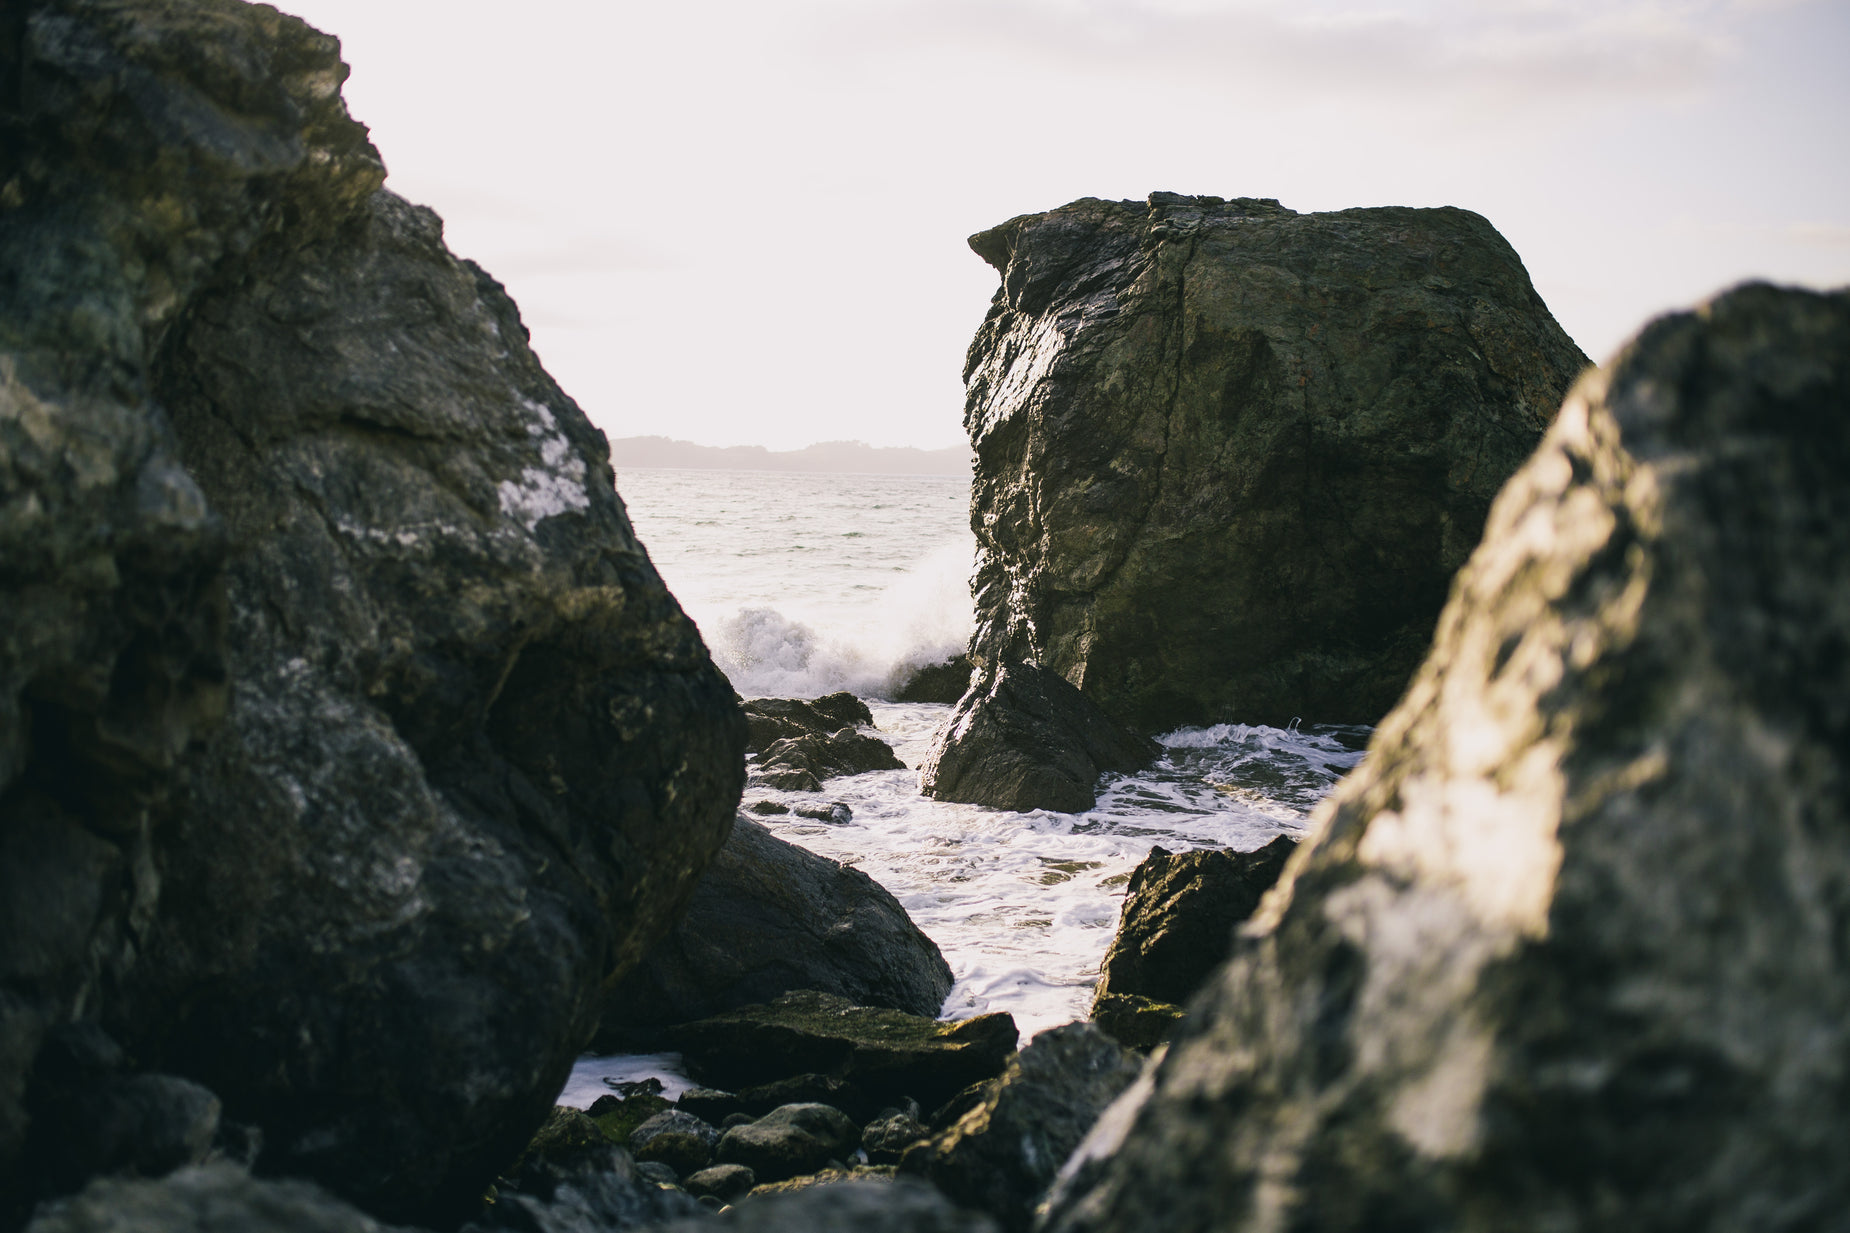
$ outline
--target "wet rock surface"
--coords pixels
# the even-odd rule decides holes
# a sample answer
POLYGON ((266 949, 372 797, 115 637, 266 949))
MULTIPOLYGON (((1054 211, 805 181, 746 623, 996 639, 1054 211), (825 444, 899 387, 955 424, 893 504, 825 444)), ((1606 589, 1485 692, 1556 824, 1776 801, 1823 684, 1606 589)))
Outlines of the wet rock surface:
POLYGON ((1003 280, 966 360, 966 425, 977 456, 971 509, 978 545, 973 659, 1036 662, 1073 682, 1113 717, 1147 733, 1216 720, 1378 722, 1421 661, 1452 576, 1476 543, 1492 496, 1533 448, 1585 359, 1551 318, 1513 250, 1483 218, 1459 209, 1380 208, 1300 215, 1269 201, 1153 194, 1147 202, 1087 200, 1012 220, 969 241, 1003 280))
POLYGON ((968 691, 974 672, 974 667, 967 655, 957 655, 942 663, 925 665, 912 669, 895 685, 891 697, 894 702, 954 704, 968 691))
POLYGON ((829 1101, 841 1107, 866 1108, 868 1117, 882 1106, 903 1104, 908 1098, 931 1108, 968 1085, 999 1073, 1014 1052, 1017 1031, 1009 1014, 995 1013, 955 1022, 941 1022, 892 1010, 858 1007, 830 994, 802 991, 673 1029, 668 1041, 685 1056, 690 1073, 703 1082, 737 1090, 797 1075, 820 1075, 845 1081, 843 1097, 829 1101))
POLYGON ((79 1016, 104 1023, 141 1069, 203 1084, 233 1120, 261 1128, 264 1170, 312 1176, 390 1219, 458 1220, 539 1123, 596 1020, 598 985, 633 962, 667 923, 726 832, 742 785, 743 724, 726 684, 631 533, 598 433, 537 364, 513 304, 487 274, 447 253, 436 216, 379 189, 384 168, 341 101, 337 42, 272 9, 220 0, 174 5, 115 0, 48 0, 7 11, 8 86, 0 117, 9 156, 0 263, 0 814, 0 1192, 8 1203, 37 1187, 18 1172, 34 1148, 23 1086, 50 1027, 79 1016))
POLYGON ((1091 1128, 1100 1114, 1138 1076, 1139 1060, 1090 1024, 1074 1023, 1040 1033, 987 1088, 981 1101, 938 1135, 907 1150, 900 1163, 901 1172, 925 1177, 961 1206, 994 1215, 1005 1230, 1028 1230, 1039 1202, 1062 1165, 1091 1128))
POLYGON ((1157 847, 1132 871, 1118 929, 1100 967, 1097 1000, 1125 994, 1174 1005, 1185 1004, 1231 951, 1234 929, 1252 915, 1262 897, 1277 881, 1298 842, 1281 835, 1256 851, 1241 853, 1210 849, 1173 853, 1157 847))
POLYGON ((953 984, 952 973, 937 947, 914 924, 894 897, 865 874, 777 838, 761 825, 741 815, 729 839, 697 883, 685 915, 606 998, 597 1047, 607 1051, 653 1047, 662 1029, 802 989, 821 990, 861 1004, 935 1017, 953 984))
POLYGON ((885 740, 857 730, 857 726, 873 726, 872 716, 865 703, 844 691, 813 699, 752 699, 742 703, 750 730, 749 751, 758 757, 752 769, 752 782, 783 790, 819 791, 824 780, 876 770, 906 769, 885 740))
POLYGON ((1850 1203, 1842 1152, 1849 1141, 1850 973, 1843 922, 1850 917, 1850 417, 1850 297, 1750 285, 1649 325, 1609 368, 1580 382, 1542 446, 1502 492, 1409 695, 1377 731, 1369 757, 1321 809, 1303 864, 1172 1040, 1145 1099, 1112 1112, 1052 1206, 1051 1231, 1406 1228, 1715 1230, 1832 1228, 1850 1203))
POLYGON ((1072 813, 1089 810, 1096 802, 1098 780, 1108 771, 1131 772, 1148 765, 1159 753, 1156 744, 1123 727, 1055 671, 1019 662, 1006 662, 979 673, 934 745, 921 772, 920 789, 928 797, 1017 811, 1040 809, 1072 813))

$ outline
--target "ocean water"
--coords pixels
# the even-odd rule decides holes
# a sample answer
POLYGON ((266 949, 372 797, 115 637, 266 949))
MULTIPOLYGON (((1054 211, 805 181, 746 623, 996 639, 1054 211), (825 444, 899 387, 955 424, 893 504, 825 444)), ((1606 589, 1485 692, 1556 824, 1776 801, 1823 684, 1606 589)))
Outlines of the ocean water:
MULTIPOLYGON (((717 661, 743 696, 814 696, 844 687, 868 699, 877 729, 910 769, 831 779, 814 795, 747 785, 746 800, 848 804, 853 820, 839 826, 773 814, 760 819, 779 837, 863 870, 887 888, 942 950, 957 980, 941 1013, 949 1019, 998 1009, 1014 1014, 1024 1042, 1040 1030, 1087 1016, 1100 961, 1115 929, 1128 875, 1153 847, 1252 850, 1281 834, 1299 835, 1314 804, 1361 758, 1367 728, 1228 726, 1181 729, 1159 737, 1164 752, 1152 769, 1108 781, 1094 809, 1084 814, 1016 813, 933 801, 918 795, 917 770, 950 706, 882 701, 909 666, 939 661, 964 647, 973 619, 967 582, 975 546, 967 524, 968 482, 951 478, 632 469, 617 477, 634 525, 665 580, 700 627, 717 661)), ((560 1100, 584 1106, 615 1082, 654 1073, 674 1092, 685 1084, 673 1055, 582 1059, 560 1100)))

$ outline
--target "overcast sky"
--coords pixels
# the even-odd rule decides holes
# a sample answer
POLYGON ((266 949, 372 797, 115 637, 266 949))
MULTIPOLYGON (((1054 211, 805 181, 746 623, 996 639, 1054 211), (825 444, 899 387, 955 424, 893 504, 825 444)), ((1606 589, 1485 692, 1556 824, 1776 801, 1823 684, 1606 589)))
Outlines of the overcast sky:
POLYGON ((1386 204, 1462 206, 1482 213, 1512 242, 1562 326, 1600 360, 1649 317, 1751 276, 1825 287, 1850 283, 1850 0, 746 0, 524 0, 280 0, 280 6, 343 39, 349 109, 372 128, 397 192, 442 214, 451 246, 508 284, 546 365, 606 433, 791 448, 832 438, 932 448, 962 443, 960 365, 997 278, 964 244, 969 233, 1083 196, 1142 198, 1152 190, 1274 198, 1301 212, 1386 204))

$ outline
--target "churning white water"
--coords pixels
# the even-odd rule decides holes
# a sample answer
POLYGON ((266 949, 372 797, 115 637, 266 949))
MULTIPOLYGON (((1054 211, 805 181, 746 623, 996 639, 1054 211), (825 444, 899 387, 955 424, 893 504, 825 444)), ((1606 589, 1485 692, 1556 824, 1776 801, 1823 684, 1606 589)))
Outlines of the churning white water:
MULTIPOLYGON (((918 795, 916 768, 831 779, 815 795, 747 787, 746 801, 772 796, 791 805, 841 801, 853 818, 840 826, 777 814, 760 819, 782 838, 863 870, 892 892, 944 953, 957 979, 942 1013, 950 1018, 999 1009, 1014 1014, 1024 1041, 1044 1028, 1086 1016, 1099 963, 1114 931, 1128 875, 1153 847, 1254 849, 1279 834, 1300 834, 1312 805, 1360 759, 1367 728, 1222 726, 1180 729, 1160 737, 1164 755, 1150 770, 1110 781, 1087 814, 1015 813, 933 801, 918 795)), ((624 472, 618 480, 635 526, 664 579, 699 625, 721 667, 744 696, 812 696, 845 687, 868 699, 878 728, 909 768, 919 767, 949 706, 880 702, 904 667, 939 661, 963 648, 970 629, 968 483, 950 478, 660 470, 624 472)), ((560 1100, 583 1106, 607 1090, 602 1080, 661 1073, 674 1090, 673 1059, 659 1057, 582 1060, 560 1100)))

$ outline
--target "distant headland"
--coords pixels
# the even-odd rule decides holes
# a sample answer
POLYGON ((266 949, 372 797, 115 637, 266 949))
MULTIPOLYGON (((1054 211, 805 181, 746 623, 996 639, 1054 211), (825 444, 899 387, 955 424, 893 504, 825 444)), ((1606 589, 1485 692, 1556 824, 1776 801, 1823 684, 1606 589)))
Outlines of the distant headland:
POLYGON ((971 456, 967 446, 928 450, 911 447, 875 447, 859 441, 820 442, 797 450, 775 451, 757 445, 714 447, 657 436, 640 436, 610 440, 611 462, 618 471, 636 468, 679 468, 794 472, 873 473, 969 477, 972 471, 971 456))

